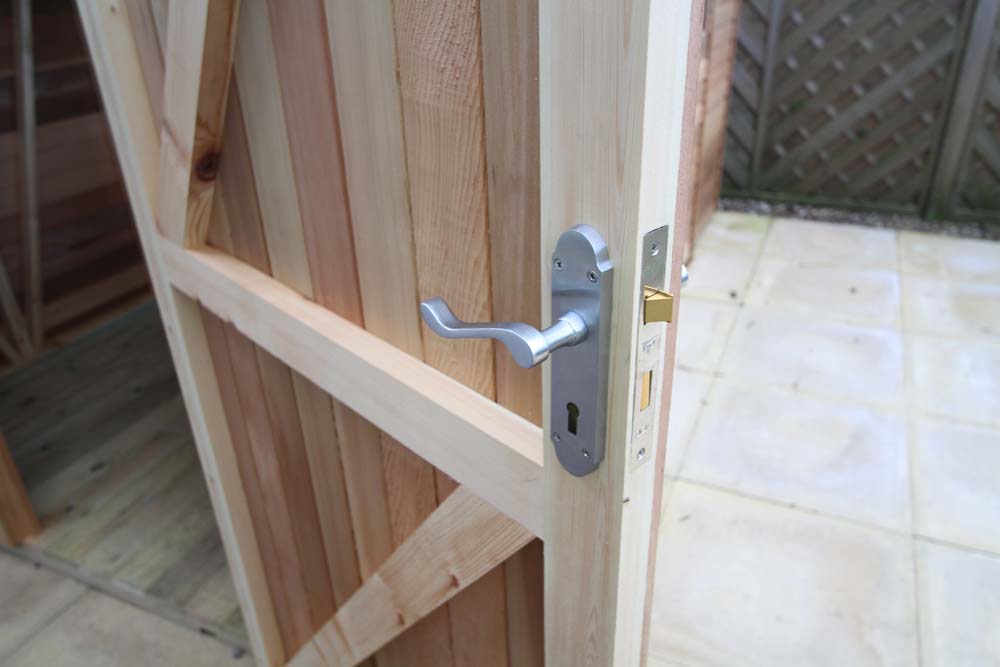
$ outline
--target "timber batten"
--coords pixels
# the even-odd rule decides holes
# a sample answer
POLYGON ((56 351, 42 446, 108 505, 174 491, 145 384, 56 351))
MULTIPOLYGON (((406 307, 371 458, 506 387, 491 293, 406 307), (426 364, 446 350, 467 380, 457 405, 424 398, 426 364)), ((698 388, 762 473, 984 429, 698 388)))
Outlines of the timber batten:
POLYGON ((79 2, 105 95, 185 396, 256 653, 267 664, 480 665, 582 664, 566 632, 583 614, 588 642, 597 641, 597 664, 633 664, 639 660, 650 541, 656 537, 653 504, 663 480, 651 464, 633 475, 622 454, 628 428, 638 271, 635 254, 643 231, 678 218, 677 170, 690 91, 684 89, 692 6, 673 17, 655 3, 580 13, 573 3, 512 3, 310 0, 297 3, 211 0, 192 6, 156 0, 79 2), (434 338, 418 320, 418 300, 442 295, 469 319, 543 322, 551 240, 580 214, 605 232, 621 276, 616 295, 610 421, 616 449, 597 475, 574 486, 543 444, 541 373, 520 373, 487 341, 447 342, 434 338), (552 91, 563 91, 576 117, 556 132, 552 91), (655 96, 647 61, 662 56, 675 65, 655 96), (562 48, 612 64, 585 68, 553 54, 562 48), (542 627, 542 531, 546 536, 548 618, 542 627), (613 160, 581 181, 581 160, 595 165, 610 146, 613 160), (654 196, 646 180, 667 179, 666 195, 654 196), (578 122, 596 130, 575 150, 578 122), (601 50, 582 49, 587 34, 601 50), (622 510, 622 493, 636 502, 622 510))

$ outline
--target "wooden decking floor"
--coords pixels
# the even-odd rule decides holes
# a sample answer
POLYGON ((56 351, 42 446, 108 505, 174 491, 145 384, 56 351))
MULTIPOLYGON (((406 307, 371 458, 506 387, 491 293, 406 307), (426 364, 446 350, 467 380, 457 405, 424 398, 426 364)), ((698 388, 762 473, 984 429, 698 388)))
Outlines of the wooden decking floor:
POLYGON ((237 600, 160 321, 153 302, 141 306, 67 346, 0 376, 0 425, 45 531, 17 551, 23 556, 59 570, 128 601, 233 644, 246 647, 246 636, 237 600))

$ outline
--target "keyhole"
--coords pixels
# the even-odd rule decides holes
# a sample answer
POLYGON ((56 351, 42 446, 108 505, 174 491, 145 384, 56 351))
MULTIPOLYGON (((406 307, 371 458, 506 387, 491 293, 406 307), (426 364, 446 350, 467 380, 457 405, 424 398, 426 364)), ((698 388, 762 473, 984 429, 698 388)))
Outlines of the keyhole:
POLYGON ((567 406, 568 417, 567 430, 575 436, 577 433, 577 426, 579 414, 579 409, 575 403, 569 402, 567 406))

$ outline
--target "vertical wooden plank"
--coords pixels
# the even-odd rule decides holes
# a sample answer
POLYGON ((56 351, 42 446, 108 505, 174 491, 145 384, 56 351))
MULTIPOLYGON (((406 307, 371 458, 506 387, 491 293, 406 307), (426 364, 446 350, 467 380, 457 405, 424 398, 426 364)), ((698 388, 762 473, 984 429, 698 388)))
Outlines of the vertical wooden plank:
POLYGON ((248 2, 241 13, 234 68, 238 93, 240 97, 260 212, 271 267, 274 277, 308 297, 314 297, 289 145, 285 129, 285 121, 267 6, 261 2, 248 2))
MULTIPOLYGON (((238 435, 236 457, 259 541, 258 546, 267 565, 268 587, 278 610, 277 618, 285 656, 299 647, 334 610, 333 594, 312 486, 304 440, 288 368, 256 348, 230 327, 222 339, 214 335, 211 352, 217 375, 224 379, 229 375, 239 379, 223 383, 226 414, 231 430, 238 435)), ((241 258, 259 268, 270 268, 250 163, 242 108, 237 100, 226 114, 227 126, 213 130, 218 137, 233 139, 232 154, 226 157, 227 173, 220 179, 225 185, 215 209, 226 220, 230 219, 229 208, 236 213, 235 225, 227 225, 227 243, 241 258)), ((228 80, 218 80, 217 85, 229 86, 228 80)), ((171 16, 171 29, 180 20, 171 16)))
MULTIPOLYGON (((241 27, 240 40, 246 40, 250 62, 237 75, 256 190, 260 198, 260 214, 271 272, 275 277, 341 315, 361 324, 362 320, 332 81, 327 60, 316 61, 316 54, 326 54, 325 20, 318 2, 259 4, 246 10, 247 22, 241 27)), ((337 522, 319 521, 312 529, 323 536, 327 567, 338 599, 352 591, 354 570, 363 575, 377 567, 391 552, 392 545, 382 482, 379 431, 295 373, 291 373, 300 420, 310 419, 300 427, 310 436, 305 440, 309 464, 285 481, 292 486, 321 458, 315 447, 336 440, 344 473, 324 480, 326 491, 315 498, 322 516, 336 516, 337 522), (346 498, 349 504, 338 507, 327 505, 346 498)), ((303 546, 299 556, 314 558, 307 566, 312 571, 319 566, 317 545, 303 546)), ((314 614, 314 631, 331 615, 314 614)), ((303 526, 313 524, 298 514, 295 521, 303 526)), ((335 465, 328 452, 322 456, 326 466, 335 465)), ((287 414, 274 423, 294 420, 287 414)))
POLYGON ((128 19, 113 0, 94 0, 77 3, 114 138, 157 299, 166 327, 171 350, 234 581, 255 655, 266 664, 279 664, 284 658, 284 651, 247 500, 239 475, 233 447, 197 304, 174 293, 164 277, 152 204, 156 196, 159 159, 159 139, 128 19))
POLYGON ((204 244, 210 219, 225 108, 228 94, 240 0, 211 0, 203 3, 174 2, 168 18, 167 45, 164 57, 165 68, 161 145, 160 199, 157 219, 162 233, 174 242, 194 246, 204 244))
POLYGON ((237 257, 263 272, 270 274, 271 270, 258 201, 257 191, 252 169, 240 96, 234 93, 227 107, 226 118, 223 130, 223 139, 225 147, 220 159, 219 188, 218 199, 220 204, 209 230, 209 241, 220 245, 237 257), (221 221, 232 218, 232 222, 225 224, 225 240, 212 238, 221 221))
MULTIPOLYGON (((629 448, 641 286, 640 261, 643 234, 668 223, 672 237, 681 220, 682 181, 680 176, 686 107, 695 104, 694 90, 688 89, 687 63, 694 2, 667 3, 591 4, 582 9, 577 3, 565 0, 540 4, 540 118, 543 285, 548 285, 550 255, 561 232, 583 220, 597 229, 607 241, 614 272, 609 369, 609 392, 606 458, 597 470, 582 478, 573 477, 561 467, 551 446, 545 448, 545 647, 547 664, 634 665, 641 663, 650 542, 655 536, 653 507, 660 478, 650 461, 632 467, 629 448)), ((672 261, 668 267, 671 287, 678 287, 680 265, 672 261)), ((663 365, 662 396, 669 396, 671 369, 663 365)), ((543 290, 543 315, 549 315, 549 291, 543 290)), ((542 370, 545 386, 552 382, 549 367, 542 370)), ((544 404, 547 434, 552 417, 544 404)), ((658 420, 662 404, 651 405, 658 420)))
POLYGON ((275 55, 294 173, 315 300, 341 315, 361 324, 362 320, 340 136, 323 7, 320 0, 286 3, 269 0, 275 55))
POLYGON ((275 609, 276 623, 281 634, 284 656, 289 653, 288 647, 294 646, 297 632, 290 588, 283 584, 282 562, 277 551, 279 535, 274 534, 267 519, 267 500, 258 477, 252 454, 248 424, 248 420, 243 419, 238 386, 233 366, 228 338, 239 335, 208 311, 201 309, 201 318, 211 363, 218 381, 220 396, 233 444, 234 460, 245 491, 250 515, 253 519, 257 544, 263 563, 263 570, 275 609))
POLYGON ((162 122, 165 66, 163 59, 163 49, 150 0, 125 0, 123 4, 130 22, 133 34, 135 34, 140 64, 142 68, 146 91, 155 119, 155 123, 158 128, 162 122))
MULTIPOLYGON (((402 113, 396 74, 396 53, 391 4, 386 0, 359 3, 346 0, 326 0, 327 28, 342 135, 347 184, 350 199, 358 274, 366 328, 414 356, 423 357, 418 310, 412 226, 403 137, 402 113)), ((382 433, 381 455, 390 541, 382 549, 400 545, 435 508, 437 500, 433 467, 382 433)), ((421 664, 451 664, 451 641, 447 610, 442 607, 378 652, 376 661, 382 666, 421 664)), ((368 548, 368 567, 377 566, 389 553, 375 554, 368 548)))
MULTIPOLYGON (((486 190, 479 3, 418 2, 406 0, 394 3, 394 19, 416 258, 418 295, 424 299, 439 295, 447 300, 461 317, 474 321, 492 320, 489 237, 486 190)), ((454 662, 458 665, 507 664, 505 581, 502 568, 495 569, 449 603, 454 662)), ((423 342, 425 361, 490 398, 496 395, 492 345, 488 342, 444 340, 425 331, 423 342)), ((438 500, 444 499, 453 488, 453 481, 438 475, 438 500)))
MULTIPOLYGON (((294 539, 291 545, 297 552, 298 567, 305 593, 304 602, 305 612, 309 614, 308 630, 298 643, 304 643, 334 612, 333 590, 328 574, 322 527, 320 523, 297 402, 298 397, 309 399, 305 394, 316 386, 310 383, 300 382, 296 393, 292 373, 286 365, 260 348, 256 348, 256 353, 265 402, 243 403, 244 413, 266 406, 272 429, 266 460, 257 459, 258 473, 264 479, 264 464, 270 467, 273 461, 277 463, 273 468, 274 473, 280 476, 280 482, 267 497, 272 498, 280 491, 286 495, 288 510, 287 520, 294 539)), ((324 419, 313 422, 309 427, 316 432, 329 422, 324 419)), ((321 402, 325 396, 320 392, 313 400, 321 402)))
POLYGON ((396 52, 390 0, 375 0, 359 3, 348 0, 326 0, 327 26, 342 134, 347 184, 350 199, 358 274, 366 328, 395 346, 419 357, 423 355, 417 302, 416 273, 401 110, 396 70, 396 52))
MULTIPOLYGON (((532 0, 514 0, 510 2, 482 2, 481 19, 486 150, 492 280, 493 316, 495 320, 526 322, 541 327, 540 228, 538 118, 538 4, 532 0)), ((508 641, 510 664, 527 667, 544 664, 543 563, 541 542, 536 540, 505 563, 508 641)), ((496 401, 540 426, 542 419, 541 368, 522 369, 503 346, 495 344, 496 401)))
MULTIPOLYGON (((538 25, 537 2, 529 0, 515 0, 504 3, 485 2, 481 4, 482 23, 486 153, 489 194, 490 263, 492 270, 493 317, 497 320, 524 321, 536 327, 541 327, 540 224, 538 141, 538 25)), ((525 370, 517 365, 505 347, 497 344, 495 353, 497 401, 534 423, 541 424, 541 367, 525 370)))
MULTIPOLYGON (((299 3, 269 3, 275 53, 284 104, 286 127, 300 204, 301 225, 306 243, 315 301, 362 326, 363 322, 351 227, 332 68, 329 58, 325 11, 320 0, 299 3)), ((393 541, 381 452, 382 435, 376 428, 342 405, 333 403, 344 471, 357 552, 357 566, 363 578, 371 575, 392 551, 393 541)))
POLYGON ((19 545, 26 538, 41 532, 42 526, 32 507, 19 473, 9 451, 5 438, 0 432, 0 543, 9 546, 19 545))
MULTIPOLYGON (((396 38, 415 246, 419 298, 442 296, 459 316, 469 321, 489 321, 492 317, 486 191, 478 3, 471 0, 456 3, 401 1, 394 4, 396 38)), ((425 328, 423 339, 425 361, 487 396, 495 396, 492 342, 442 339, 425 328)))
MULTIPOLYGON (((647 565, 644 617, 642 625, 641 653, 642 665, 646 666, 651 623, 651 612, 656 573, 657 551, 659 543, 658 534, 661 518, 666 455, 669 444, 667 440, 672 393, 666 379, 660 396, 658 434, 654 473, 651 528, 647 565)), ((682 110, 678 164, 683 165, 692 164, 698 150, 697 141, 696 104, 692 101, 698 99, 699 72, 706 36, 702 29, 707 0, 693 0, 691 8, 686 72, 683 91, 685 98, 682 110)), ((691 246, 691 236, 698 232, 690 225, 684 225, 683 221, 692 219, 697 202, 697 195, 704 173, 681 168, 677 174, 677 192, 675 202, 675 219, 679 222, 673 241, 671 267, 681 267, 691 246)), ((677 326, 668 326, 663 368, 675 368, 677 326)), ((670 290, 677 295, 681 288, 679 271, 674 270, 670 278, 670 290)), ((674 323, 679 321, 679 304, 674 307, 674 323)), ((729 88, 730 80, 728 75, 722 84, 729 88)), ((735 30, 731 39, 735 43, 735 30)))
POLYGON ((43 304, 41 254, 41 232, 38 207, 34 66, 32 27, 32 10, 30 0, 14 0, 14 15, 16 26, 17 82, 18 102, 17 109, 20 168, 19 182, 25 265, 25 311, 28 322, 32 347, 39 350, 42 346, 43 330, 42 308, 43 304))
POLYGON ((339 439, 337 434, 333 408, 330 398, 301 375, 293 374, 292 378, 307 452, 312 483, 317 497, 316 504, 327 556, 327 566, 336 605, 342 605, 361 584, 349 503, 347 495, 339 439))
POLYGON ((301 520, 296 512, 302 510, 288 494, 287 483, 290 467, 279 449, 276 418, 289 416, 275 413, 267 401, 272 390, 285 387, 280 366, 275 368, 258 348, 230 326, 226 327, 226 339, 239 408, 227 413, 231 427, 234 421, 243 419, 246 425, 248 451, 239 454, 249 457, 244 464, 246 470, 256 472, 242 475, 245 485, 253 487, 262 500, 262 513, 254 513, 255 522, 266 521, 273 544, 280 591, 272 589, 272 596, 285 595, 287 617, 281 619, 287 626, 286 653, 292 653, 311 636, 313 630, 309 589, 298 537, 301 520))

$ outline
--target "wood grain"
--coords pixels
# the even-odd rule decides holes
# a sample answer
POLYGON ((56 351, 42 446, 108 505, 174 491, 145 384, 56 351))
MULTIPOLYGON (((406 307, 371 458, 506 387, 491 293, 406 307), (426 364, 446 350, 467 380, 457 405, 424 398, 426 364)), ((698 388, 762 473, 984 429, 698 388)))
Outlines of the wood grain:
MULTIPOLYGON (((304 101, 283 105, 278 62, 287 67, 301 66, 301 54, 291 42, 296 28, 305 29, 302 19, 288 19, 287 11, 295 12, 303 6, 282 5, 280 9, 259 4, 248 10, 239 36, 253 60, 236 75, 243 109, 249 161, 235 168, 244 170, 243 188, 249 196, 255 189, 270 272, 303 294, 347 310, 357 301, 345 200, 341 206, 340 228, 348 230, 346 248, 341 241, 322 245, 325 221, 319 220, 315 197, 319 191, 309 178, 294 178, 293 168, 327 170, 331 161, 318 152, 332 148, 304 142, 318 120, 322 129, 322 108, 313 115, 296 110, 304 101), (349 268, 347 274, 314 270, 320 259, 307 249, 318 242, 324 252, 347 252, 349 268), (273 22, 284 28, 275 36, 273 22)), ((345 466, 345 473, 323 480, 323 491, 313 488, 313 463, 320 461, 319 449, 329 439, 340 443, 339 456, 359 445, 339 433, 355 417, 342 413, 331 419, 336 407, 325 392, 285 366, 257 360, 269 377, 267 399, 276 436, 273 450, 289 464, 281 484, 287 493, 295 496, 288 506, 296 508, 288 518, 296 534, 298 558, 311 596, 308 603, 312 632, 328 619, 336 605, 336 592, 343 596, 355 587, 358 568, 350 522, 344 521, 348 506, 333 506, 349 497, 348 480, 356 477, 355 470, 345 466), (320 517, 338 517, 336 522, 320 521, 320 517)), ((234 244, 243 221, 230 221, 234 244)), ((296 636, 295 649, 312 633, 296 636)), ((328 456, 322 458, 326 469, 333 463, 328 456)), ((339 162, 338 147, 333 145, 334 159, 339 162)), ((356 306, 349 316, 360 317, 356 306)), ((328 264, 342 262, 327 256, 328 264)))
POLYGON ((159 161, 159 139, 129 20, 112 0, 77 3, 114 139, 157 299, 166 325, 170 346, 213 504, 253 649, 258 658, 275 664, 282 659, 283 649, 247 499, 241 481, 199 310, 194 302, 176 294, 163 274, 153 206, 157 185, 159 161))
POLYGON ((314 296, 288 138, 285 129, 285 121, 267 5, 261 2, 247 2, 241 13, 235 63, 235 77, 243 114, 254 182, 271 270, 276 278, 310 298, 314 296))
MULTIPOLYGON (((423 354, 417 303, 416 275, 400 101, 396 75, 396 53, 391 4, 384 0, 362 3, 333 0, 326 2, 327 26, 343 137, 348 190, 352 206, 353 231, 366 329, 420 359, 423 354)), ((389 436, 381 434, 381 453, 392 546, 400 545, 438 505, 434 468, 389 436)), ((377 661, 383 667, 414 664, 449 664, 451 640, 447 609, 437 610, 378 652, 377 661)))
POLYGON ((312 484, 317 497, 316 504, 327 556, 327 566, 337 606, 343 604, 360 585, 361 580, 351 517, 351 508, 347 496, 344 469, 341 459, 341 449, 334 416, 334 407, 328 395, 298 373, 292 375, 308 458, 312 484))
MULTIPOLYGON (((441 504, 338 611, 335 616, 289 664, 298 667, 313 665, 350 665, 370 655, 426 614, 495 568, 530 539, 517 523, 496 513, 484 501, 467 489, 459 488, 441 504)), ((412 664, 428 665, 411 656, 412 664)))
POLYGON ((472 490, 536 535, 541 535, 541 474, 542 446, 540 429, 490 400, 316 304, 306 300, 285 285, 228 256, 212 249, 186 250, 167 245, 162 250, 171 280, 176 288, 233 325, 246 336, 426 460, 472 490))
POLYGON ((209 240, 259 270, 267 273, 271 272, 254 178, 251 165, 241 102, 238 94, 234 90, 227 108, 223 142, 226 148, 220 159, 218 204, 210 227, 209 240), (228 221, 226 225, 225 241, 213 238, 212 232, 218 228, 223 218, 228 221))
MULTIPOLYGON (((664 477, 672 391, 672 384, 665 379, 660 396, 658 438, 656 450, 651 523, 652 537, 649 541, 648 574, 646 578, 645 605, 642 631, 641 656, 645 661, 648 651, 656 570, 659 529, 663 504, 664 477)), ((706 0, 694 0, 692 4, 684 88, 685 99, 682 111, 678 162, 682 165, 690 164, 698 152, 698 130, 696 126, 696 101, 698 97, 699 71, 705 44, 701 27, 704 23, 703 14, 706 8, 706 0)), ((675 208, 675 220, 679 221, 673 242, 671 267, 682 267, 695 228, 683 222, 694 218, 697 203, 697 192, 701 182, 702 173, 681 168, 679 172, 675 208)), ((675 368, 677 328, 683 321, 680 317, 679 302, 675 306, 674 325, 667 328, 663 368, 675 368)), ((679 271, 675 270, 670 274, 669 289, 674 294, 679 294, 682 288, 679 271)), ((728 77, 724 86, 728 88, 728 77)))
MULTIPOLYGON (((693 91, 687 90, 687 60, 693 2, 589 5, 586 12, 569 0, 540 4, 540 73, 542 257, 548 257, 560 233, 581 220, 595 227, 606 240, 614 270, 609 369, 608 429, 605 461, 595 472, 578 479, 562 469, 551 447, 546 447, 545 592, 546 662, 551 664, 636 665, 641 661, 650 539, 655 539, 653 504, 660 479, 649 462, 633 468, 629 451, 640 294, 639 276, 642 235, 667 223, 673 236, 679 219, 678 200, 685 104, 694 104, 693 91)), ((663 394, 669 394, 671 368, 661 365, 663 394)), ((668 265, 672 285, 676 285, 680 264, 668 265)), ((543 284, 548 284, 548 261, 542 268, 543 284)), ((543 289, 543 315, 551 299, 543 289)), ((542 373, 546 387, 552 381, 548 368, 542 373)), ((546 430, 552 419, 546 404, 546 430)))
MULTIPOLYGON (((538 121, 538 4, 531 0, 516 0, 502 3, 488 2, 481 3, 484 101, 492 279, 493 317, 499 321, 520 321, 541 327, 540 226, 538 121)), ((516 554, 506 564, 507 630, 511 664, 527 667, 544 664, 543 555, 540 541, 516 554)), ((505 347, 495 344, 496 401, 539 426, 542 419, 541 366, 526 370, 517 365, 505 347)))
POLYGON ((322 3, 318 0, 290 3, 270 0, 269 5, 277 73, 294 177, 299 199, 299 207, 315 300, 339 314, 361 325, 362 316, 341 145, 336 102, 326 34, 326 24, 322 3))
MULTIPOLYGON (((475 2, 416 2, 408 0, 394 3, 394 19, 413 224, 419 298, 443 297, 461 317, 471 321, 493 320, 489 267, 490 263, 479 3, 475 2)), ((508 664, 504 573, 501 568, 485 576, 449 603, 454 663, 458 665, 508 664)), ((425 330, 423 341, 426 362, 486 396, 496 396, 492 344, 487 341, 445 340, 425 330)), ((438 475, 438 500, 444 499, 454 488, 453 481, 438 475)))
MULTIPOLYGON (((275 609, 275 615, 284 648, 294 646, 305 622, 291 607, 295 599, 284 582, 286 576, 278 550, 278 541, 283 535, 276 531, 287 530, 286 526, 273 527, 271 521, 267 520, 267 502, 264 487, 258 476, 250 434, 254 426, 241 416, 242 404, 237 367, 232 363, 231 338, 235 348, 246 347, 238 338, 239 334, 208 311, 203 310, 201 314, 213 366, 218 380, 222 402, 233 443, 237 469, 246 493, 250 517, 253 521, 268 587, 275 609)), ((247 387, 244 392, 251 391, 261 383, 258 378, 251 387, 247 387)), ((260 433, 265 427, 257 425, 255 431, 260 433)), ((282 650, 290 652, 290 647, 282 650)))
POLYGON ((204 242, 210 220, 222 133, 222 126, 232 70, 237 21, 240 7, 240 0, 211 0, 203 3, 173 2, 169 16, 166 46, 163 58, 165 64, 161 143, 160 196, 158 221, 161 232, 175 243, 197 246, 204 242))
POLYGON ((147 96, 154 115, 154 122, 158 128, 162 123, 165 67, 163 57, 164 48, 161 43, 152 6, 148 0, 124 0, 123 4, 134 34, 144 78, 147 96))

